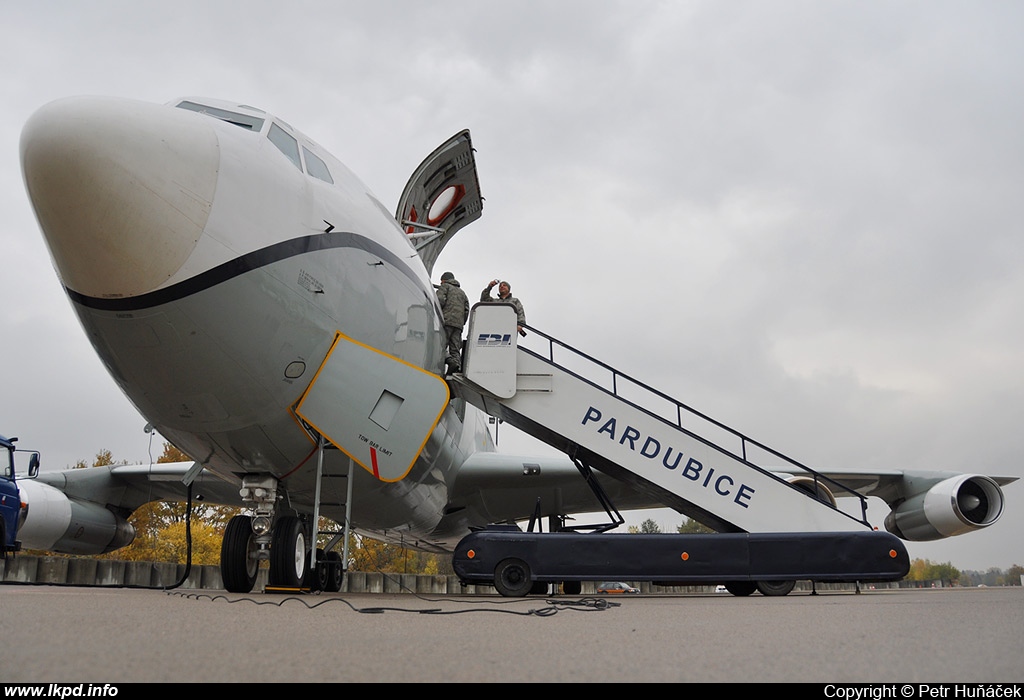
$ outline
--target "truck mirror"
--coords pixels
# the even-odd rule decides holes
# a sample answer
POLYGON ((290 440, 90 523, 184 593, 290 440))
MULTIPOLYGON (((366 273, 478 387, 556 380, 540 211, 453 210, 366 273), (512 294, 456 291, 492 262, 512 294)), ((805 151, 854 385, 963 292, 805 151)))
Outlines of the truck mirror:
POLYGON ((28 470, 28 474, 30 478, 35 478, 38 473, 40 465, 40 459, 38 453, 33 453, 30 458, 28 470))

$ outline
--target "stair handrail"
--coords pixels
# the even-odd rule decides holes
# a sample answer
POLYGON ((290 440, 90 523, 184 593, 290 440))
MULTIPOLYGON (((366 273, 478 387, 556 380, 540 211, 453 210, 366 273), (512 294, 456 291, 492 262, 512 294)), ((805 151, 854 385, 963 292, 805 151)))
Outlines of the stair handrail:
MULTIPOLYGON (((530 333, 519 339, 519 349, 572 375, 598 389, 604 391, 650 415, 672 425, 664 416, 619 393, 619 379, 623 380, 674 405, 676 411, 674 427, 713 448, 730 456, 778 481, 815 499, 820 482, 825 484, 834 492, 841 491, 859 499, 861 508, 860 522, 870 526, 867 517, 867 498, 853 490, 798 461, 736 430, 663 392, 560 340, 532 326, 523 325, 530 333), (768 467, 763 467, 753 462, 748 454, 748 445, 780 459, 790 466, 812 478, 814 483, 814 490, 810 491, 781 478, 768 467), (554 351, 556 346, 564 349, 576 356, 611 373, 611 388, 602 385, 596 381, 581 374, 556 360, 554 351), (738 454, 683 425, 683 412, 706 422, 738 439, 741 448, 738 454), (532 342, 528 339, 533 334, 547 340, 547 357, 525 345, 532 342)), ((822 501, 823 504, 845 514, 851 515, 836 505, 822 501)))

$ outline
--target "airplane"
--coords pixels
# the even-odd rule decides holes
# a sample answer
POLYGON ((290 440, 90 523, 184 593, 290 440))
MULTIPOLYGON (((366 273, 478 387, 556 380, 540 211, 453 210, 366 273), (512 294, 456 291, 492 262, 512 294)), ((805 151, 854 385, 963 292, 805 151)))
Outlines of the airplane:
MULTIPOLYGON (((312 576, 324 590, 339 590, 337 534, 323 553, 312 551, 320 516, 362 534, 426 551, 451 553, 462 537, 484 525, 548 518, 550 524, 604 508, 592 485, 568 457, 507 455, 497 451, 486 413, 454 394, 445 376, 445 331, 431 276, 438 257, 457 232, 481 216, 483 205, 469 130, 459 131, 416 168, 393 215, 343 163, 282 119, 249 105, 192 96, 157 105, 127 99, 88 96, 61 99, 39 108, 22 129, 21 158, 25 185, 60 282, 95 350, 116 383, 153 428, 193 459, 195 463, 115 466, 41 474, 21 481, 28 506, 20 536, 28 548, 83 554, 110 552, 129 543, 135 534, 126 517, 148 500, 181 500, 185 481, 205 502, 244 505, 251 512, 231 519, 224 534, 221 569, 227 590, 248 593, 254 586, 259 561, 269 559, 271 584, 297 588, 312 576)), ((847 475, 831 472, 818 475, 860 494, 880 496, 893 509, 886 527, 905 540, 935 539, 989 527, 1003 511, 1002 487, 1016 477, 892 470, 847 475)), ((603 496, 626 511, 665 505, 636 483, 597 473, 603 496)), ((807 475, 779 469, 777 479, 806 487, 807 475)))

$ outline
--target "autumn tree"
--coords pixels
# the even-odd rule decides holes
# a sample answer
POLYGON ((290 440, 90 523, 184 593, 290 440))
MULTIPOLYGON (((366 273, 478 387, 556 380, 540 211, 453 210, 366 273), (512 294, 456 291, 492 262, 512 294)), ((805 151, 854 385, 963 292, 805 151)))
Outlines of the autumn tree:
MULTIPOLYGON (((235 507, 192 503, 192 518, 189 522, 187 502, 154 501, 139 507, 128 520, 136 528, 136 537, 131 545, 102 556, 106 558, 133 561, 158 561, 185 563, 188 555, 188 533, 192 544, 192 563, 198 565, 219 565, 222 536, 228 521, 242 510, 235 507)), ((450 558, 368 538, 352 535, 349 548, 350 569, 359 571, 423 574, 453 574, 450 558)), ((170 443, 166 443, 157 463, 190 462, 190 458, 170 443)), ((92 466, 101 466, 115 463, 109 450, 100 450, 92 466)), ((321 518, 318 530, 323 532, 338 528, 328 519, 321 518)), ((326 546, 328 537, 324 534, 318 538, 318 546, 326 546)), ((84 460, 78 464, 85 468, 84 460)))
POLYGON ((958 583, 962 573, 950 563, 934 563, 927 559, 914 559, 911 563, 910 571, 905 578, 910 581, 945 581, 953 585, 958 583))
MULTIPOLYGON (((231 517, 240 512, 239 508, 231 506, 214 505, 193 502, 192 513, 193 523, 198 520, 218 528, 222 533, 231 517)), ((171 502, 163 501, 150 503, 139 509, 148 508, 153 511, 153 516, 162 528, 174 523, 184 523, 188 513, 187 504, 184 500, 180 502, 171 502)), ((157 459, 157 463, 193 462, 185 453, 169 443, 165 443, 162 455, 157 459)))
POLYGON ((78 460, 72 468, 77 469, 92 467, 97 467, 120 464, 127 464, 127 461, 117 462, 114 461, 113 456, 110 450, 101 449, 96 455, 91 465, 87 465, 84 460, 78 460))
MULTIPOLYGON (((239 509, 234 507, 193 503, 191 520, 187 522, 188 506, 186 502, 153 501, 142 505, 127 519, 136 531, 135 540, 128 546, 107 554, 103 558, 133 561, 156 561, 184 563, 188 560, 188 535, 191 535, 192 563, 196 565, 219 565, 222 536, 227 522, 239 509)), ((165 443, 162 455, 157 459, 157 463, 187 462, 193 460, 169 443, 165 443)), ((109 451, 103 450, 97 456, 97 461, 106 464, 114 463, 109 451)))
POLYGON ((353 535, 350 540, 349 553, 349 570, 366 572, 399 573, 430 575, 452 575, 451 556, 425 552, 363 536, 353 535))

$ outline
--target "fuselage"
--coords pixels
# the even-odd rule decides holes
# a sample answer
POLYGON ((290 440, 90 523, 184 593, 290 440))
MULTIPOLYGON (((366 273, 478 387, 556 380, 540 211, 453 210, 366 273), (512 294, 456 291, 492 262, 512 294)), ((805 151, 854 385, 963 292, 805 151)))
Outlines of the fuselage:
MULTIPOLYGON (((337 332, 430 373, 443 371, 445 340, 441 314, 427 270, 395 218, 342 163, 286 123, 257 109, 217 101, 188 99, 157 105, 117 99, 85 97, 56 101, 36 112, 22 133, 22 158, 26 185, 60 279, 96 351, 125 394, 159 432, 206 467, 228 478, 264 473, 280 478, 292 508, 309 511, 313 502, 314 470, 308 467, 317 447, 292 410, 324 359, 337 332)), ((451 546, 441 525, 451 477, 469 451, 493 448, 485 422, 471 411, 467 430, 464 406, 448 406, 406 478, 388 484, 357 468, 352 525, 369 530, 399 532, 419 546, 451 546)), ((337 450, 326 451, 326 471, 345 472, 349 457, 337 450)), ((322 502, 343 501, 327 481, 322 502)), ((320 512, 338 520, 328 506, 320 512)))

